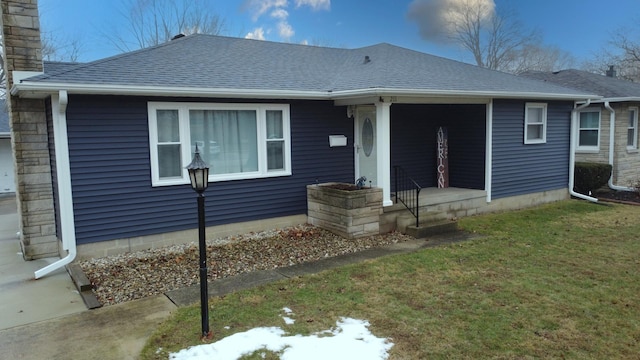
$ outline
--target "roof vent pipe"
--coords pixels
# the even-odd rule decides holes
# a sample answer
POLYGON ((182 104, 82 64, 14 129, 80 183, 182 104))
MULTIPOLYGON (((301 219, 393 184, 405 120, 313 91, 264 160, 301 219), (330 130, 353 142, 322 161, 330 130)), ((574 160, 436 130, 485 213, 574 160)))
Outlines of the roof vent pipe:
POLYGON ((366 57, 365 55, 364 62, 362 63, 366 64, 370 62, 371 62, 371 60, 369 56, 367 55, 366 57))
POLYGON ((609 65, 609 69, 606 72, 606 76, 609 77, 615 78, 617 77, 617 73, 614 65, 609 65))

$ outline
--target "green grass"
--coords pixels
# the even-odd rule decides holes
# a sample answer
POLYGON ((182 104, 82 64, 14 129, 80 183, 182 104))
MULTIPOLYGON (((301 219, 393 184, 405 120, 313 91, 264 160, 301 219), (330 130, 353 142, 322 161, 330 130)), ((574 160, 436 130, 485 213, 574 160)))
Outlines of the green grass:
MULTIPOLYGON (((215 341, 232 334, 260 326, 284 327, 290 334, 307 334, 331 328, 341 316, 367 319, 375 336, 391 338, 394 345, 390 353, 392 359, 564 358, 573 359, 637 359, 640 349, 640 208, 620 205, 605 206, 579 201, 565 201, 528 210, 467 218, 460 221, 461 229, 484 235, 474 240, 428 249, 411 254, 389 257, 277 283, 211 300, 211 326, 215 341), (296 324, 284 326, 281 309, 286 306, 294 310, 296 324)), ((199 344, 200 322, 199 306, 180 308, 149 340, 142 355, 143 359, 167 358, 168 353, 199 344)), ((277 358, 277 354, 269 354, 268 358, 277 358)))

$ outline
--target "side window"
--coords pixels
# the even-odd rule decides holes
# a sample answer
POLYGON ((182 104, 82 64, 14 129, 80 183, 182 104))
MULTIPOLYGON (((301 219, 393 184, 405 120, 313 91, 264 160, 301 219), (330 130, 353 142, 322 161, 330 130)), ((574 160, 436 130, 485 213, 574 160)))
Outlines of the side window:
POLYGON ((159 178, 165 179, 172 178, 182 178, 181 145, 178 110, 159 110, 156 111, 157 123, 157 142, 158 166, 158 172, 159 178))
POLYGON ((638 148, 637 142, 638 140, 638 107, 629 107, 629 119, 627 131, 627 149, 634 150, 638 148))
POLYGON ((600 110, 588 110, 586 111, 580 111, 579 117, 578 150, 595 151, 599 150, 600 126, 600 110))
POLYGON ((547 104, 543 103, 527 103, 525 107, 525 118, 524 141, 525 144, 531 144, 546 143, 547 112, 547 104))

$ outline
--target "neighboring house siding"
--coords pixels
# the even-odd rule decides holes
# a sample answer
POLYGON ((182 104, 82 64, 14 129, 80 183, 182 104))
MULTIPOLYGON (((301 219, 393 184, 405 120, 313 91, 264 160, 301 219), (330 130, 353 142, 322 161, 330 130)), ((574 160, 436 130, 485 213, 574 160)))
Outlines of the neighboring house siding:
POLYGON ((569 158, 571 111, 574 105, 569 102, 547 102, 547 126, 546 143, 524 145, 524 117, 525 101, 495 100, 493 107, 493 142, 492 197, 495 199, 564 188, 568 188, 568 166, 569 158))
MULTIPOLYGON (((628 135, 629 109, 631 107, 640 109, 640 102, 625 102, 623 103, 611 104, 616 113, 615 136, 614 142, 615 146, 613 176, 614 184, 619 186, 636 187, 640 184, 640 152, 637 146, 634 150, 627 147, 628 135)), ((640 145, 639 137, 640 131, 636 130, 636 144, 640 145)))
MULTIPOLYGON (((627 149, 627 135, 629 116, 629 107, 635 107, 640 108, 640 102, 619 102, 609 104, 615 110, 614 150, 613 177, 614 185, 623 186, 627 187, 636 185, 640 179, 640 153, 637 149, 627 149)), ((609 164, 610 138, 610 122, 611 112, 602 105, 592 105, 587 109, 600 109, 601 116, 600 120, 599 147, 598 151, 576 151, 576 161, 609 164)))
POLYGON ((593 105, 582 110, 600 110, 600 115, 599 150, 595 151, 592 151, 576 149, 576 161, 583 162, 608 163, 608 159, 610 138, 610 113, 604 106, 598 105, 593 105))
MULTIPOLYGON (((172 99, 133 97, 71 96, 67 111, 68 132, 77 240, 79 244, 147 235, 188 229, 197 227, 196 195, 189 185, 151 187, 147 109, 147 101, 178 101, 182 99, 172 99)), ((319 181, 353 181, 353 147, 329 148, 328 134, 343 134, 353 141, 353 122, 346 118, 346 108, 333 106, 333 102, 291 102, 292 176, 210 183, 206 193, 206 225, 209 226, 306 213, 306 185, 319 181)), ((217 99, 197 99, 198 102, 229 102, 217 99)), ((197 101, 191 98, 184 101, 197 101)))
POLYGON ((449 179, 451 187, 478 189, 484 189, 485 151, 486 135, 486 114, 485 105, 412 105, 394 104, 391 108, 391 130, 392 136, 391 165, 401 165, 422 187, 437 187, 436 176, 437 128, 442 125, 447 128, 449 139, 449 179))

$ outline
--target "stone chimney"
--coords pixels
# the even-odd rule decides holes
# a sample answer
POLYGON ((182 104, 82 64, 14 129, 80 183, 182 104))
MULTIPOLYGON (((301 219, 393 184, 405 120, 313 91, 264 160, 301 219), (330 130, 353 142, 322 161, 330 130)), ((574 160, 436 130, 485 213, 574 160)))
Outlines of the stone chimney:
POLYGON ((615 78, 617 77, 617 73, 614 65, 609 65, 609 69, 606 72, 606 76, 609 77, 615 78))
POLYGON ((20 235, 23 257, 28 260, 59 255, 59 242, 56 237, 56 228, 48 130, 45 103, 44 99, 28 99, 11 96, 10 92, 14 79, 14 71, 43 72, 43 66, 37 0, 0 0, 2 15, 2 37, 4 53, 4 71, 6 79, 8 106, 11 127, 12 145, 16 175, 16 195, 20 225, 20 235))

